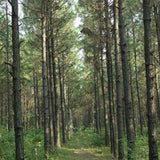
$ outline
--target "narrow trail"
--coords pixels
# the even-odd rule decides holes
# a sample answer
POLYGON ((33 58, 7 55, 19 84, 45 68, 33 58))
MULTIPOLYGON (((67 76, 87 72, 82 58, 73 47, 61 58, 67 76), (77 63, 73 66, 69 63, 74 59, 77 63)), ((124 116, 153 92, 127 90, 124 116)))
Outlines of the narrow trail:
POLYGON ((103 136, 98 136, 91 131, 92 130, 89 130, 85 131, 77 132, 68 143, 63 146, 60 152, 55 158, 55 160, 107 160, 113 160, 113 158, 111 154, 110 155, 110 150, 109 148, 104 146, 103 141, 103 136))
MULTIPOLYGON (((102 157, 102 153, 95 149, 91 151, 93 152, 90 151, 90 149, 69 149, 67 150, 71 153, 72 157, 73 160, 103 160, 106 158, 102 157)), ((112 158, 110 156, 110 154, 108 158, 112 158)))

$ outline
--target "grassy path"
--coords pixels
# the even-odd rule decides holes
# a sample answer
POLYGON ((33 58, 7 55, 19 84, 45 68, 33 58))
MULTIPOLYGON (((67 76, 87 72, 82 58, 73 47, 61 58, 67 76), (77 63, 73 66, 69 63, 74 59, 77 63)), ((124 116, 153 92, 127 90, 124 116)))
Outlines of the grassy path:
MULTIPOLYGON (((44 144, 43 140, 44 136, 42 130, 37 130, 31 129, 29 130, 25 130, 24 132, 25 160, 113 160, 113 158, 111 154, 110 153, 110 148, 106 147, 104 147, 104 135, 100 136, 96 134, 91 130, 87 129, 83 131, 79 131, 75 132, 72 138, 64 145, 63 145, 61 149, 57 151, 53 148, 53 152, 49 155, 47 155, 47 158, 44 158, 44 144)), ((14 160, 15 158, 15 151, 14 134, 13 130, 9 135, 7 130, 5 129, 0 128, 0 160, 14 160)), ((147 160, 148 158, 148 141, 147 134, 143 136, 137 136, 136 139, 136 145, 135 149, 136 151, 136 160, 147 160)), ((126 155, 127 147, 126 138, 124 141, 125 158, 123 159, 127 159, 126 155)), ((158 136, 159 142, 160 142, 160 133, 158 136)), ((160 143, 159 144, 159 150, 160 148, 160 143)))
MULTIPOLYGON (((107 160, 111 160, 113 159, 111 153, 110 155, 110 150, 108 147, 104 147, 104 138, 103 140, 104 135, 100 136, 94 133, 93 132, 92 130, 88 129, 84 131, 79 131, 75 132, 71 139, 64 145, 63 145, 61 149, 57 151, 53 149, 52 153, 50 155, 46 155, 46 157, 44 157, 44 152, 43 143, 44 145, 43 138, 43 132, 40 130, 34 131, 36 130, 27 130, 24 132, 25 160, 107 160)), ((15 152, 14 147, 15 149, 14 140, 14 132, 11 132, 11 134, 7 134, 7 130, 3 129, 0 129, 0 160, 14 160, 15 158, 15 152)))
POLYGON ((89 130, 85 130, 87 131, 83 131, 75 133, 71 140, 65 145, 61 147, 63 148, 55 155, 54 156, 54 160, 107 160, 111 160, 113 159, 108 147, 104 147, 104 140, 102 137, 98 136, 91 131, 89 130))

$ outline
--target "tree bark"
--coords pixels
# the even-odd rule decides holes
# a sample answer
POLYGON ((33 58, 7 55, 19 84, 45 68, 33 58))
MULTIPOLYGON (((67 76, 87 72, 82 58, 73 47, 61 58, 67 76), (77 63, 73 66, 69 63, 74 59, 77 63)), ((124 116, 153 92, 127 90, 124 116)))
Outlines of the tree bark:
POLYGON ((108 146, 109 146, 109 138, 108 123, 108 115, 106 109, 107 111, 106 107, 107 108, 106 104, 106 100, 105 96, 106 98, 105 89, 104 83, 105 85, 104 72, 104 65, 103 52, 103 48, 101 51, 101 82, 102 94, 103 104, 104 116, 104 120, 105 134, 105 145, 108 146))
POLYGON ((65 125, 66 127, 65 122, 65 107, 64 96, 64 92, 63 88, 64 90, 63 84, 64 86, 62 76, 62 67, 60 57, 58 57, 58 61, 59 73, 59 78, 60 92, 60 97, 61 107, 61 111, 62 125, 62 129, 63 143, 66 143, 66 137, 67 139, 66 134, 66 130, 65 125))
POLYGON ((70 104, 71 106, 70 101, 70 84, 69 75, 66 77, 68 77, 67 88, 67 99, 68 105, 67 110, 68 108, 67 112, 68 110, 67 114, 68 112, 68 138, 70 139, 73 134, 73 121, 72 110, 70 104))
POLYGON ((136 123, 136 111, 134 97, 133 82, 132 81, 133 77, 132 79, 133 76, 132 71, 131 56, 129 52, 128 56, 129 54, 128 58, 129 64, 129 73, 130 79, 131 93, 131 97, 132 103, 131 101, 133 113, 133 117, 134 131, 136 137, 136 126, 137 128, 136 123))
POLYGON ((142 114, 141 107, 140 94, 139 90, 138 75, 137 60, 137 52, 135 44, 136 43, 135 30, 133 24, 133 17, 132 19, 132 27, 133 37, 134 49, 133 47, 134 53, 135 67, 136 81, 136 86, 137 98, 138 106, 139 120, 140 130, 141 136, 143 133, 143 127, 142 114))
POLYGON ((111 152, 113 152, 115 158, 117 155, 117 151, 116 134, 116 126, 114 114, 115 109, 114 108, 113 91, 113 74, 112 59, 111 50, 111 46, 110 39, 111 41, 110 34, 110 25, 109 10, 108 5, 109 7, 108 0, 103 1, 105 2, 105 18, 106 34, 106 52, 107 64, 107 68, 108 84, 108 88, 109 104, 110 121, 110 130, 111 146, 111 152))
POLYGON ((95 52, 95 48, 94 51, 94 67, 93 65, 94 69, 94 99, 95 97, 94 106, 94 120, 95 124, 94 128, 96 133, 100 134, 100 130, 99 115, 99 110, 98 95, 99 90, 98 83, 98 67, 97 69, 98 65, 97 67, 98 63, 97 60, 97 56, 95 52))
POLYGON ((57 87, 57 80, 56 65, 55 59, 56 57, 54 47, 54 40, 53 29, 52 27, 51 40, 51 44, 52 56, 52 60, 53 76, 54 92, 54 110, 53 108, 54 114, 54 121, 53 125, 54 129, 54 141, 55 145, 57 148, 61 148, 60 140, 60 136, 59 121, 60 117, 59 116, 58 98, 57 87))
POLYGON ((106 109, 107 109, 106 102, 105 86, 104 70, 104 54, 103 52, 104 44, 102 40, 103 38, 102 31, 103 33, 103 26, 102 17, 103 19, 102 14, 103 14, 102 10, 103 12, 102 2, 104 1, 100 0, 99 1, 99 35, 100 33, 99 43, 100 59, 101 74, 100 75, 101 81, 102 97, 103 104, 103 108, 104 114, 103 112, 104 117, 104 121, 105 135, 105 145, 108 146, 109 146, 109 138, 108 123, 108 115, 106 109))
POLYGON ((148 123, 148 127, 149 145, 149 159, 152 160, 158 160, 158 153, 157 134, 157 121, 156 116, 155 93, 155 80, 156 80, 154 64, 154 58, 153 54, 151 50, 151 27, 151 1, 149 0, 144 0, 143 3, 143 7, 144 25, 144 44, 145 58, 146 76, 147 95, 147 107, 148 123))
POLYGON ((21 93, 20 74, 20 50, 19 33, 18 14, 18 0, 13 0, 11 1, 12 9, 12 36, 13 54, 13 93, 13 100, 14 116, 14 120, 15 136, 15 140, 16 156, 16 160, 24 160, 24 147, 23 132, 22 117, 21 98, 21 93))
POLYGON ((129 59, 128 50, 126 41, 125 36, 125 26, 124 17, 123 13, 124 9, 123 3, 125 2, 123 0, 119 0, 119 29, 120 43, 122 62, 123 79, 124 91, 125 109, 126 126, 127 130, 128 151, 128 160, 132 160, 135 159, 135 139, 134 126, 133 115, 132 102, 131 93, 130 78, 129 59))
POLYGON ((35 88, 37 99, 37 118, 38 124, 38 128, 41 128, 41 109, 40 105, 39 92, 39 88, 38 77, 38 73, 36 76, 35 82, 36 80, 36 90, 35 88))
MULTIPOLYGON (((7 106, 8 110, 8 131, 10 132, 12 127, 11 118, 11 101, 10 86, 10 78, 9 67, 7 64, 7 104, 8 108, 7 106)), ((8 18, 8 4, 6 1, 6 35, 7 33, 6 42, 6 62, 9 63, 9 33, 8 18)))
POLYGON ((47 49, 46 42, 46 32, 47 22, 46 9, 47 5, 47 1, 45 0, 45 1, 40 3, 42 3, 42 71, 43 87, 43 107, 44 123, 44 148, 45 152, 47 152, 48 153, 50 148, 49 139, 49 111, 48 102, 49 104, 48 99, 48 92, 47 75, 47 52, 46 47, 47 49))
POLYGON ((121 65, 121 60, 119 44, 119 38, 118 21, 118 0, 114 0, 114 34, 115 52, 115 60, 116 78, 116 93, 117 111, 117 116, 118 134, 118 160, 123 160, 124 158, 124 140, 123 123, 123 113, 122 96, 122 92, 121 75, 121 69, 120 71, 121 65))
POLYGON ((37 77, 35 76, 37 76, 35 71, 33 68, 33 81, 34 95, 34 110, 35 118, 34 116, 35 119, 34 120, 35 124, 35 128, 38 129, 38 111, 37 100, 37 96, 36 85, 36 81, 37 77))

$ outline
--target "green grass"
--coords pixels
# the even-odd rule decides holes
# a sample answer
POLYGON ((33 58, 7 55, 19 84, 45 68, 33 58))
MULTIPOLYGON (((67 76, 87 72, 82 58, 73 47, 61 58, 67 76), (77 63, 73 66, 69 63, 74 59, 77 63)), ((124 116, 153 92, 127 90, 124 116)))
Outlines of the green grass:
MULTIPOLYGON (((43 143, 43 132, 40 130, 36 131, 32 129, 31 129, 24 132, 24 136, 25 156, 25 160, 47 160, 45 159, 52 160, 73 160, 77 159, 81 160, 82 159, 84 160, 85 156, 88 159, 99 160, 107 158, 113 159, 110 153, 109 152, 109 148, 104 147, 104 139, 91 131, 91 130, 88 129, 84 131, 79 131, 74 134, 71 140, 70 140, 64 145, 62 145, 62 149, 61 149, 57 151, 53 149, 51 152, 50 156, 48 155, 47 154, 44 158, 43 143)), ((9 134, 6 130, 2 129, 0 129, 0 160, 14 160, 15 155, 14 148, 14 131, 9 134)))
POLYGON ((75 133, 70 141, 69 139, 68 144, 63 145, 61 150, 59 151, 58 151, 57 155, 54 155, 54 160, 92 160, 103 160, 107 159, 109 160, 113 159, 112 155, 110 154, 110 150, 108 147, 104 147, 104 139, 100 136, 94 133, 93 132, 92 130, 88 129, 85 130, 76 132, 75 133))
MULTIPOLYGON (((104 134, 102 131, 102 136, 100 136, 94 133, 91 129, 81 130, 78 131, 74 133, 73 137, 64 145, 61 146, 63 147, 59 150, 52 150, 50 155, 45 155, 45 157, 44 158, 43 143, 43 132, 40 130, 29 129, 31 130, 24 131, 24 136, 25 156, 25 160, 79 160, 112 160, 113 158, 111 154, 110 153, 110 148, 108 147, 104 147, 104 134)), ((9 133, 4 129, 0 128, 0 160, 14 160, 15 155, 14 148, 15 148, 14 143, 14 132, 9 133)), ((135 149, 136 153, 136 159, 139 160, 144 160, 148 159, 148 140, 147 135, 142 136, 138 135, 136 139, 136 145, 135 149)), ((125 160, 126 158, 127 144, 125 139, 125 160)), ((160 142, 160 135, 158 135, 159 139, 160 142)))

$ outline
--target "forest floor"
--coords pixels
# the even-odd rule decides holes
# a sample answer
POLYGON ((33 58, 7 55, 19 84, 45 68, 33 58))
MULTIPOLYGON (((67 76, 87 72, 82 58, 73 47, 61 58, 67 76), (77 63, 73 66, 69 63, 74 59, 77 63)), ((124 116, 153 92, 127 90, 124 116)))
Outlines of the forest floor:
POLYGON ((111 153, 110 155, 110 151, 109 147, 104 147, 104 139, 100 136, 97 135, 93 133, 93 131, 86 129, 88 130, 80 131, 76 132, 70 141, 68 141, 68 143, 63 146, 62 147, 61 151, 56 155, 54 156, 55 160, 104 160, 106 159, 111 160, 113 159, 111 153))
MULTIPOLYGON (((109 147, 105 147, 104 142, 104 133, 103 131, 101 136, 96 134, 90 129, 82 130, 84 129, 79 129, 78 131, 74 132, 74 134, 70 140, 68 140, 66 144, 62 145, 62 149, 58 150, 53 149, 50 155, 46 155, 45 159, 44 157, 43 140, 43 131, 41 130, 30 129, 24 131, 24 142, 25 156, 25 160, 107 160, 113 160, 113 156, 110 152, 110 148, 109 147)), ((14 132, 11 132, 9 135, 6 129, 4 129, 0 128, 0 160, 14 160, 15 154, 14 147, 15 149, 14 142, 14 132)), ((144 160, 148 159, 148 141, 147 134, 142 135, 144 136, 137 135, 136 141, 136 145, 135 149, 136 153, 136 160, 144 160)), ((127 156, 126 150, 127 152, 127 145, 126 140, 124 140, 125 160, 127 159, 126 154, 127 156)), ((160 142, 160 133, 158 136, 159 142, 160 142)), ((160 148, 160 143, 159 144, 159 150, 160 148)))
MULTIPOLYGON (((64 145, 61 146, 63 147, 59 150, 52 150, 50 155, 46 155, 46 158, 44 158, 43 145, 43 132, 40 130, 36 130, 29 129, 31 130, 24 131, 24 140, 25 156, 25 160, 103 160, 108 159, 106 160, 111 160, 113 159, 109 148, 104 146, 104 135, 100 136, 96 134, 90 129, 76 131, 70 140, 64 145)), ((9 133, 8 135, 7 130, 1 129, 0 130, 0 160, 14 160, 15 155, 14 148, 14 132, 9 133)))

